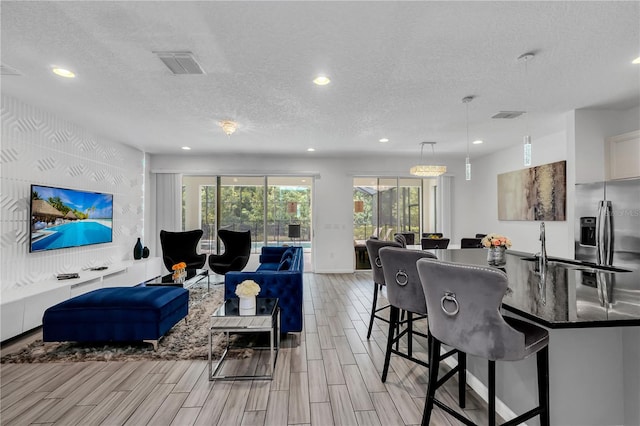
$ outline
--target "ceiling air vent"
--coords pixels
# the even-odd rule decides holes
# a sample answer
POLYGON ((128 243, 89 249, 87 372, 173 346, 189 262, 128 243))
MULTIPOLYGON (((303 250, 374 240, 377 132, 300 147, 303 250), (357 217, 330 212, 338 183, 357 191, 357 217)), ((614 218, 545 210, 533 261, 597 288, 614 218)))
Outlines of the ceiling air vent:
POLYGON ((11 75, 18 76, 22 75, 19 71, 6 65, 2 64, 0 66, 0 75, 11 75))
POLYGON ((491 118, 496 119, 513 119, 518 117, 524 114, 526 112, 524 111, 500 111, 500 112, 491 117, 491 118))
POLYGON ((159 52, 154 52, 170 70, 175 75, 189 75, 204 74, 204 71, 194 58, 192 53, 187 51, 179 51, 173 52, 167 51, 159 52))

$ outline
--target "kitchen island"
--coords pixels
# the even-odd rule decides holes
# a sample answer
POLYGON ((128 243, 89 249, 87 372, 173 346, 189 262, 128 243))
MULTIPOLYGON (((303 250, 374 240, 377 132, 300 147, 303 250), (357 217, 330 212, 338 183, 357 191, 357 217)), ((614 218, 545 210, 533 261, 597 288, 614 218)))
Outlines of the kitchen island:
MULTIPOLYGON (((502 302, 505 315, 513 315, 536 323, 550 329, 550 402, 551 424, 584 426, 621 425, 636 426, 640 424, 640 308, 640 273, 638 269, 625 272, 616 268, 598 268, 576 261, 550 257, 545 267, 531 254, 507 250, 507 263, 501 269, 508 275, 509 287, 502 302)), ((510 419, 511 412, 522 413, 533 407, 537 400, 535 366, 535 357, 514 363, 496 363, 497 396, 503 403, 498 405, 500 414, 510 419)), ((430 250, 441 260, 487 266, 487 249, 463 249, 459 250, 430 250)), ((469 357, 467 366, 470 375, 468 382, 480 395, 486 398, 487 369, 485 360, 469 357)), ((529 421, 529 425, 539 424, 536 418, 529 421)))

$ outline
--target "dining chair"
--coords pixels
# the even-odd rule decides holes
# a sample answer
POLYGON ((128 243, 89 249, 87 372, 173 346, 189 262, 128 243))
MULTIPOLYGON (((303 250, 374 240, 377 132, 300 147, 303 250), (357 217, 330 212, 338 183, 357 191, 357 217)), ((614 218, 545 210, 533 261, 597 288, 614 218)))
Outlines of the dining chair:
POLYGON ((394 241, 398 242, 403 248, 406 248, 407 244, 407 241, 404 235, 400 233, 395 233, 394 236, 394 241))
POLYGON ((415 233, 411 232, 399 232, 400 235, 401 233, 404 237, 406 241, 407 245, 414 245, 415 243, 415 233))
POLYGON ((460 248, 464 249, 467 248, 483 248, 483 246, 481 242, 481 238, 462 238, 461 241, 460 248))
POLYGON ((443 233, 422 233, 422 238, 443 238, 443 233))
MULTIPOLYGON (((424 293, 416 265, 417 261, 424 258, 436 259, 435 255, 426 251, 406 250, 390 247, 385 247, 380 249, 379 253, 383 268, 390 307, 390 316, 385 359, 381 378, 382 382, 386 381, 390 363, 391 353, 430 369, 430 363, 413 355, 413 340, 414 336, 424 337, 428 348, 429 335, 414 329, 414 321, 428 318, 428 311, 424 293), (407 340, 407 348, 406 352, 399 349, 397 343, 406 336, 407 340), (407 315, 407 320, 403 321, 398 317, 402 309, 407 315), (399 327, 401 322, 406 323, 406 327, 399 327), (396 350, 392 347, 396 343, 396 350)), ((466 369, 466 353, 455 350, 451 350, 439 357, 437 362, 453 355, 458 355, 458 364, 444 381, 458 373, 458 382, 459 404, 462 409, 465 405, 466 369)))
MULTIPOLYGON (((426 299, 430 339, 429 350, 429 374, 427 394, 422 421, 422 425, 429 425, 434 404, 466 425, 476 425, 437 398, 435 394, 442 381, 438 380, 440 346, 444 344, 474 356, 488 360, 488 425, 495 426, 495 406, 495 361, 519 361, 536 353, 538 390, 538 406, 504 424, 512 425, 519 424, 537 415, 542 426, 549 426, 549 369, 548 352, 549 334, 546 329, 525 321, 501 315, 500 307, 508 286, 507 274, 495 268, 455 263, 423 258, 417 261, 417 268, 426 299)), ((523 386, 517 382, 514 386, 523 386)))
POLYGON ((428 249, 445 249, 449 246, 450 239, 446 238, 421 238, 421 246, 423 250, 428 249))

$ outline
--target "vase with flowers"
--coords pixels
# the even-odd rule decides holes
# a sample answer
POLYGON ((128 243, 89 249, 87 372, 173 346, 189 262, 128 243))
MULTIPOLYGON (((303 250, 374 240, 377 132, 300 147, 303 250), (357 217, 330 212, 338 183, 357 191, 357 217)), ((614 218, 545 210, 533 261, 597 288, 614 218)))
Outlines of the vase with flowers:
POLYGON ((511 247, 511 241, 509 238, 499 234, 491 233, 482 238, 481 242, 484 247, 488 248, 487 260, 489 265, 496 266, 504 266, 506 263, 506 249, 511 247))
POLYGON ((251 280, 245 280, 236 286, 235 294, 239 297, 239 311, 240 315, 254 315, 256 311, 256 298, 260 291, 260 287, 255 281, 251 280))
POLYGON ((183 283, 186 277, 186 266, 187 266, 185 262, 180 262, 178 263, 173 265, 172 268, 173 273, 172 274, 172 278, 175 283, 183 283))

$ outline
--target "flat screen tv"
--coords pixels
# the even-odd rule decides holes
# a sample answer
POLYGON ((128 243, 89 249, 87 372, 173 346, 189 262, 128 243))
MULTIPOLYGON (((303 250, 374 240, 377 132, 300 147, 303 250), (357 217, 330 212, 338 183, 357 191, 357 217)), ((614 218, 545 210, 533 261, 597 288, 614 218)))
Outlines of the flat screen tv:
POLYGON ((37 185, 31 184, 30 220, 30 239, 29 252, 35 252, 112 242, 113 194, 99 193, 70 189, 37 185))

